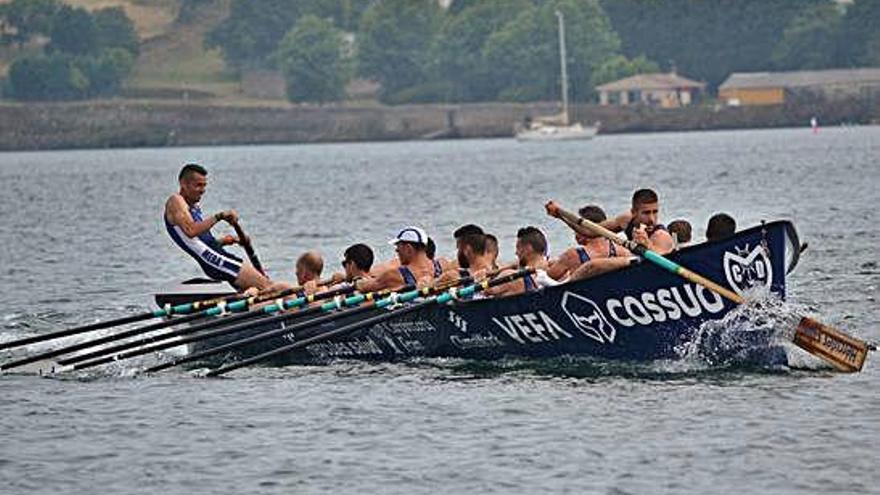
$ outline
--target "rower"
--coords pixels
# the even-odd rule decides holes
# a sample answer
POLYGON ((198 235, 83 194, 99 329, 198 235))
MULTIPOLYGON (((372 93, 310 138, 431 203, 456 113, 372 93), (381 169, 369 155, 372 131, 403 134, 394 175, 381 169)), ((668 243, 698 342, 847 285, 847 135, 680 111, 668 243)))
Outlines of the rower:
POLYGON ((712 216, 707 224, 706 235, 707 241, 712 241, 725 239, 734 235, 736 230, 736 222, 730 215, 723 213, 719 213, 712 216))
POLYGON ((298 258, 295 265, 295 273, 297 280, 297 284, 303 288, 306 294, 312 294, 320 291, 324 288, 317 285, 323 270, 323 259, 319 253, 315 251, 307 251, 298 258))
MULTIPOLYGON (((467 276, 467 260, 458 255, 455 260, 450 260, 443 258, 435 258, 432 254, 434 242, 429 238, 427 251, 430 258, 434 260, 435 272, 435 278, 440 278, 441 274, 452 273, 457 273, 461 276, 467 276)), ((453 236, 456 242, 457 253, 460 253, 461 247, 460 240, 463 236, 475 234, 480 235, 484 235, 482 228, 473 224, 467 224, 460 227, 453 232, 453 236)), ((444 280, 449 280, 451 276, 444 278, 444 280)), ((497 239, 496 241, 496 257, 497 255, 497 239)), ((377 273, 375 267, 373 273, 377 273)))
MULTIPOLYGON (((626 248, 616 246, 613 242, 600 236, 591 234, 585 234, 575 231, 575 239, 578 245, 568 249, 550 262, 547 273, 553 279, 559 281, 563 280, 582 265, 592 260, 621 256, 630 256, 630 252, 626 248)), ((579 209, 578 214, 584 218, 598 224, 607 219, 605 212, 597 205, 587 205, 579 209)))
POLYGON ((497 259, 499 255, 498 239, 495 235, 488 233, 486 235, 486 253, 490 256, 492 264, 492 268, 496 270, 498 269, 497 259))
POLYGON ((482 228, 474 224, 467 224, 460 227, 453 232, 453 237, 456 243, 457 257, 456 262, 448 269, 453 270, 457 270, 466 275, 466 270, 469 268, 467 259, 461 255, 461 250, 462 246, 461 239, 466 236, 471 235, 485 235, 485 234, 482 228))
POLYGON ((487 251, 487 244, 486 235, 478 233, 472 233, 460 236, 457 240, 458 249, 457 256, 460 265, 465 265, 469 268, 460 268, 456 271, 450 271, 444 272, 443 276, 438 280, 441 282, 446 282, 468 277, 475 279, 482 278, 490 272, 494 270, 492 254, 487 251))
POLYGON ((234 210, 221 211, 204 219, 199 202, 207 187, 207 170, 198 164, 188 163, 181 169, 178 178, 180 188, 178 193, 172 194, 165 203, 164 222, 167 230, 175 244, 196 260, 206 275, 214 280, 226 281, 240 291, 253 287, 261 290, 270 284, 269 279, 248 262, 224 250, 224 246, 242 242, 234 236, 228 235, 218 240, 211 233, 211 228, 221 221, 225 221, 231 225, 238 223, 238 213, 234 210))
POLYGON ((364 244, 355 244, 345 250, 342 265, 345 271, 345 280, 349 282, 355 282, 361 279, 368 277, 374 258, 373 250, 368 246, 364 244))
MULTIPOLYGON (((547 240, 541 230, 533 226, 527 226, 517 231, 516 253, 520 268, 533 268, 537 272, 533 275, 527 275, 511 282, 488 289, 486 293, 493 296, 505 296, 535 291, 547 286, 558 285, 546 274, 547 262, 545 254, 547 246, 547 240)), ((502 271, 499 276, 510 274, 514 270, 508 269, 502 271)))
MULTIPOLYGON (((264 296, 290 290, 295 289, 300 297, 324 291, 327 287, 319 285, 321 274, 323 270, 323 259, 317 251, 307 251, 300 256, 296 261, 294 267, 294 272, 296 279, 296 286, 292 283, 281 281, 276 281, 259 291, 252 289, 247 290, 245 294, 252 296, 257 295, 264 296)), ((343 280, 340 273, 340 281, 343 280)))
POLYGON ((400 264, 396 269, 390 267, 382 269, 379 273, 374 272, 374 278, 364 279, 357 282, 356 287, 360 292, 370 292, 388 289, 397 289, 407 286, 415 286, 432 283, 434 276, 434 265, 428 257, 426 252, 428 236, 424 230, 418 227, 410 226, 401 230, 389 243, 395 246, 396 251, 400 264))
POLYGON ((451 261, 444 257, 440 256, 436 256, 436 245, 434 241, 431 237, 428 237, 428 241, 426 247, 426 253, 428 257, 432 262, 434 269, 434 278, 436 279, 440 277, 443 273, 448 271, 453 268, 451 261))
POLYGON ((337 284, 342 282, 355 283, 362 279, 370 277, 370 272, 374 259, 374 254, 371 248, 364 244, 360 243, 349 246, 344 252, 341 264, 344 271, 334 273, 332 276, 333 283, 337 284))
POLYGON ((666 254, 672 251, 674 247, 672 238, 665 226, 659 223, 660 208, 658 195, 652 189, 638 189, 632 196, 631 210, 622 214, 615 218, 602 222, 602 226, 614 232, 624 231, 627 238, 634 241, 659 254, 666 254))
POLYGON ((377 264, 372 266, 369 273, 370 277, 375 278, 378 274, 388 270, 397 270, 400 266, 400 261, 396 256, 388 260, 377 264))
POLYGON ((670 234, 673 238, 675 249, 677 250, 682 247, 686 247, 692 240, 692 225, 686 220, 680 218, 669 223, 667 227, 670 234))

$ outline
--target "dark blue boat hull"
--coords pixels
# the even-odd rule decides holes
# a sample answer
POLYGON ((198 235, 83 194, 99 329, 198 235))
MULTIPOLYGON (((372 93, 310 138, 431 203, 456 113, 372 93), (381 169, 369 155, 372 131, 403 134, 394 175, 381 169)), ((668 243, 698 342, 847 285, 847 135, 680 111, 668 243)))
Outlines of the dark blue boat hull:
MULTIPOLYGON (((289 352, 272 360, 275 364, 320 363, 335 359, 399 360, 417 357, 454 357, 470 359, 495 359, 507 356, 528 357, 551 357, 563 355, 586 355, 612 359, 646 360, 677 358, 676 348, 690 340, 703 321, 723 318, 735 305, 713 292, 651 264, 643 263, 614 273, 512 297, 455 302, 444 306, 430 306, 357 331, 289 352)), ((682 265, 739 293, 768 290, 784 298, 786 274, 797 262, 799 244, 795 230, 789 222, 780 221, 746 230, 727 240, 701 244, 683 249, 669 257, 682 265)), ((356 317, 288 333, 236 350, 235 354, 222 356, 222 360, 259 354, 342 326, 366 317, 361 314, 356 317)), ((193 344, 191 350, 197 352, 237 339, 280 328, 278 323, 270 325, 256 323, 254 327, 232 335, 193 344)), ((379 309, 365 315, 379 314, 387 309, 379 309)), ((287 326, 300 322, 294 319, 287 326)))

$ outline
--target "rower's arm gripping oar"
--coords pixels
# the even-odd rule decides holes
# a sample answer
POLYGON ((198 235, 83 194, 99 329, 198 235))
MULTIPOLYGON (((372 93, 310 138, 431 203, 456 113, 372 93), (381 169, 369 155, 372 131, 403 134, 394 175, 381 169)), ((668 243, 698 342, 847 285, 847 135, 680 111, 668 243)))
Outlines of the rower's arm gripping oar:
MULTIPOLYGON (((851 336, 842 331, 826 325, 807 317, 802 317, 794 333, 793 342, 804 350, 826 361, 840 371, 847 372, 856 372, 861 370, 869 350, 874 350, 866 342, 851 336)), ((598 235, 625 247, 636 254, 673 273, 709 289, 738 304, 744 303, 745 299, 734 292, 672 261, 636 242, 622 239, 609 230, 572 212, 566 211, 553 201, 549 201, 545 206, 547 213, 551 216, 561 219, 572 228, 581 233, 598 235)))
POLYGON ((257 256, 248 236, 246 236, 239 222, 236 222, 231 224, 239 239, 239 242, 244 249, 249 259, 253 265, 261 274, 266 275, 264 270, 257 256))
POLYGON ((560 208, 555 202, 549 202, 546 206, 547 210, 550 215, 561 219, 572 228, 582 234, 593 235, 599 235, 613 242, 626 248, 630 251, 673 273, 712 290, 722 296, 738 304, 743 304, 746 300, 734 292, 686 268, 671 261, 659 254, 634 241, 621 238, 606 228, 580 216, 560 208))

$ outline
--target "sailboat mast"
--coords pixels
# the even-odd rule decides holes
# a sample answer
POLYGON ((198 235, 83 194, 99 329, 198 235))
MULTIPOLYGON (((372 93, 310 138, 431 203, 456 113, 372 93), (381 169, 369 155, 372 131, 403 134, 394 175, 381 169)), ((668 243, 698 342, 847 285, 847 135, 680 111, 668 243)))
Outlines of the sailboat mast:
POLYGON ((558 20, 559 42, 560 61, 561 71, 561 87, 563 111, 564 125, 569 126, 568 99, 568 86, 567 75, 566 52, 564 24, 563 14, 558 9, 555 12, 558 20))

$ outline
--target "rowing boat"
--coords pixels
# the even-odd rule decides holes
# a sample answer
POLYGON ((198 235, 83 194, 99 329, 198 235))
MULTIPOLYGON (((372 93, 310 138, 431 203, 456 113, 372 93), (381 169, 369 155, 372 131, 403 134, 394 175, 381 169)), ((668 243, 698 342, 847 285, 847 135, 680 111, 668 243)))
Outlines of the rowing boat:
MULTIPOLYGON (((643 263, 591 279, 572 282, 516 296, 458 301, 442 306, 432 305, 332 339, 323 340, 275 358, 274 364, 316 364, 339 358, 384 361, 424 357, 453 357, 471 359, 495 359, 508 356, 538 358, 566 355, 583 355, 615 359, 646 360, 679 358, 681 346, 691 341, 704 321, 723 319, 736 305, 715 293, 650 264, 643 263)), ((785 276, 797 265, 800 244, 794 226, 788 221, 776 221, 748 229, 724 240, 693 245, 668 256, 672 260, 701 273, 739 294, 766 292, 785 298, 785 276)), ((384 308, 263 340, 235 350, 235 357, 246 357, 284 346, 389 310, 384 308)), ((190 344, 190 352, 200 352, 238 339, 282 328, 284 323, 265 324, 258 321, 239 332, 190 344)), ((223 292, 213 284, 192 284, 184 292, 168 291, 155 295, 159 305, 194 297, 198 285, 213 298, 223 292)))

